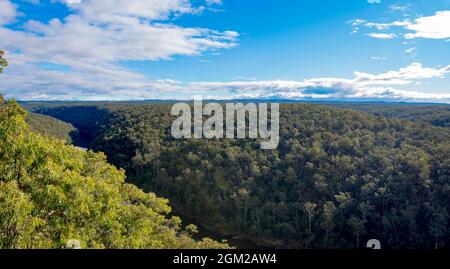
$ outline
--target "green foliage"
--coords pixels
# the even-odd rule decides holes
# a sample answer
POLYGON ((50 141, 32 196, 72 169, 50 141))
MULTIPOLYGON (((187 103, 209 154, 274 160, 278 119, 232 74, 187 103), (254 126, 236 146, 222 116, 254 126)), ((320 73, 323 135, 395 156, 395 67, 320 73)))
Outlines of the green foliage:
POLYGON ((26 121, 29 126, 31 131, 42 135, 51 137, 66 141, 68 143, 77 143, 79 140, 79 133, 77 129, 71 124, 61 121, 49 116, 33 113, 27 113, 26 121))
POLYGON ((359 238, 365 231, 366 220, 363 220, 357 217, 352 217, 348 220, 348 224, 350 228, 350 232, 356 237, 356 248, 359 248, 359 238))
POLYGON ((199 242, 191 238, 196 229, 190 225, 188 229, 183 229, 180 218, 171 216, 171 209, 168 204, 168 200, 159 198, 154 193, 145 193, 133 185, 124 183, 125 173, 106 162, 106 156, 101 153, 85 152, 74 147, 66 145, 64 141, 42 136, 29 131, 24 120, 25 113, 14 101, 4 102, 0 95, 0 248, 64 248, 70 239, 80 240, 82 248, 226 248, 227 244, 221 244, 206 238, 199 242))
POLYGON ((363 103, 361 104, 333 104, 333 106, 344 108, 359 110, 365 111, 374 115, 392 118, 406 119, 413 121, 420 121, 429 123, 435 126, 450 128, 450 105, 422 104, 417 105, 411 104, 367 104, 363 103))
POLYGON ((391 248, 439 248, 450 246, 448 232, 450 196, 450 130, 435 126, 423 120, 411 121, 390 117, 374 116, 364 112, 339 109, 327 106, 303 104, 281 104, 280 133, 280 145, 277 150, 268 151, 260 150, 258 140, 174 140, 169 131, 174 117, 170 116, 170 104, 121 103, 117 104, 95 104, 43 105, 34 109, 59 118, 77 118, 75 111, 83 118, 83 110, 92 113, 94 106, 104 114, 89 128, 97 131, 91 144, 92 148, 106 153, 110 162, 126 170, 131 182, 158 195, 169 198, 176 212, 215 232, 254 240, 259 244, 282 247, 329 248, 353 248, 365 240, 376 238, 383 242, 383 246, 391 248))
POLYGON ((89 143, 93 140, 102 128, 108 114, 108 110, 105 105, 101 105, 97 104, 96 106, 88 104, 82 104, 74 102, 72 103, 67 103, 63 106, 59 105, 59 103, 43 103, 38 102, 34 103, 26 103, 22 104, 27 110, 39 114, 43 114, 67 123, 69 123, 77 129, 78 134, 72 137, 73 143, 83 147, 89 147, 89 143))
POLYGON ((8 63, 6 59, 4 59, 4 53, 5 55, 4 51, 0 50, 0 74, 3 73, 4 68, 8 66, 8 63))

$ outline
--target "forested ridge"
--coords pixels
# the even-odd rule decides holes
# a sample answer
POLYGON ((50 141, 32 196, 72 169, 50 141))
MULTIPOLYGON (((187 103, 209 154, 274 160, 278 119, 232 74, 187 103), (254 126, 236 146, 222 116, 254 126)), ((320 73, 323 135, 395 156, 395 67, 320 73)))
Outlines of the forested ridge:
POLYGON ((450 105, 434 104, 420 104, 402 103, 398 104, 392 103, 354 103, 340 104, 330 104, 335 107, 346 108, 356 110, 361 110, 377 116, 382 116, 392 118, 396 118, 405 119, 413 121, 421 121, 429 123, 435 126, 450 128, 450 105))
POLYGON ((66 141, 66 142, 71 144, 73 143, 78 144, 79 138, 80 137, 79 132, 72 124, 59 120, 49 116, 40 114, 32 113, 28 113, 26 116, 26 121, 29 126, 31 131, 41 134, 45 136, 51 137, 66 141))
POLYGON ((130 181, 140 187, 169 199, 177 214, 188 217, 210 230, 221 234, 244 237, 266 246, 312 248, 362 248, 368 239, 378 238, 385 248, 449 248, 450 148, 450 131, 423 120, 413 121, 371 115, 364 112, 313 104, 281 104, 280 145, 277 150, 259 150, 259 140, 174 140, 170 134, 170 127, 174 117, 170 116, 171 104, 142 103, 69 104, 71 114, 64 105, 36 106, 32 110, 68 120, 76 127, 77 115, 74 111, 101 111, 94 126, 97 132, 90 146, 95 150, 105 152, 110 162, 126 170, 130 181))
MULTIPOLYGON (((49 116, 54 119, 57 119, 64 122, 69 123, 76 128, 76 132, 71 136, 74 144, 84 147, 88 147, 91 141, 95 138, 99 131, 103 128, 102 124, 105 123, 110 112, 106 106, 109 103, 97 103, 94 105, 87 103, 79 103, 75 102, 61 103, 29 102, 31 103, 21 103, 22 107, 36 114, 49 116)), ((51 129, 55 129, 57 125, 53 125, 51 129)))
POLYGON ((26 112, 13 101, 5 102, 0 95, 0 249, 57 248, 65 248, 70 241, 77 240, 82 248, 227 248, 227 244, 219 243, 207 238, 197 242, 191 237, 198 231, 194 225, 184 226, 179 218, 172 215, 168 200, 159 198, 154 193, 145 193, 133 185, 125 183, 125 172, 114 167, 106 162, 106 156, 102 153, 86 152, 69 145, 65 141, 34 133, 25 122, 26 112))

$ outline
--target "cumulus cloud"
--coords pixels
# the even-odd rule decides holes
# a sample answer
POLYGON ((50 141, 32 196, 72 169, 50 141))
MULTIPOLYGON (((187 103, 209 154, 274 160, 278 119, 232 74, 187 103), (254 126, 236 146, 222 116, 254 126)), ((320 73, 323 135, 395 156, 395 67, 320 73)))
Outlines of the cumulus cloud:
POLYGON ((405 38, 409 39, 418 38, 443 39, 450 38, 450 11, 441 11, 432 16, 417 18, 412 24, 406 26, 406 30, 407 29, 415 32, 405 34, 405 38))
POLYGON ((202 10, 202 7, 192 7, 190 0, 136 0, 132 1, 126 0, 115 0, 111 1, 97 0, 59 0, 67 5, 74 10, 84 18, 92 21, 115 22, 119 19, 142 18, 148 20, 163 20, 167 19, 172 15, 192 13, 195 13, 202 10))
POLYGON ((350 21, 349 23, 353 28, 353 32, 361 30, 360 29, 362 25, 370 29, 371 28, 384 31, 390 31, 399 30, 394 28, 399 28, 401 32, 395 33, 395 32, 371 34, 366 35, 376 38, 388 38, 394 36, 401 36, 406 39, 424 38, 431 39, 446 39, 450 38, 450 11, 445 11, 439 11, 430 16, 424 16, 411 20, 403 20, 386 23, 370 22, 360 19, 350 21))
MULTIPOLYGON (((22 24, 19 30, 0 25, 0 48, 6 50, 11 65, 0 82, 3 95, 19 98, 32 98, 59 96, 89 96, 100 95, 123 96, 126 89, 128 95, 144 96, 143 92, 155 93, 157 89, 161 89, 161 82, 151 81, 147 78, 123 68, 120 63, 126 61, 153 61, 169 59, 176 55, 195 56, 207 51, 233 48, 238 45, 239 33, 232 31, 221 32, 212 29, 183 27, 173 24, 172 18, 184 14, 195 14, 203 10, 201 6, 194 7, 189 0, 136 0, 132 1, 122 0, 107 1, 99 0, 58 0, 67 6, 71 12, 67 17, 53 19, 47 22, 30 20, 22 24), (66 66, 65 70, 50 70, 41 67, 43 62, 61 66, 66 66)), ((0 22, 6 23, 14 19, 15 12, 6 12, 3 7, 7 7, 14 11, 14 5, 9 0, 0 0, 0 22)))
POLYGON ((361 83, 376 84, 385 83, 401 85, 406 84, 410 84, 414 81, 419 80, 435 78, 443 78, 445 74, 450 73, 450 65, 442 68, 429 68, 425 67, 420 63, 413 63, 407 67, 401 68, 397 71, 390 71, 377 75, 359 72, 355 72, 355 81, 361 83))
POLYGON ((80 63, 75 67, 81 71, 67 76, 67 70, 63 68, 59 70, 45 70, 34 65, 28 64, 24 55, 17 55, 10 64, 21 66, 20 73, 12 70, 3 86, 11 89, 9 95, 25 100, 136 100, 160 98, 165 99, 179 99, 183 96, 191 96, 195 94, 203 94, 205 98, 221 99, 244 98, 278 98, 312 100, 316 99, 325 100, 382 100, 435 102, 450 103, 450 94, 434 93, 428 93, 398 89, 398 87, 415 85, 424 80, 442 78, 450 71, 450 66, 439 68, 424 67, 421 63, 415 63, 400 69, 378 74, 374 74, 363 72, 355 72, 353 78, 313 78, 300 81, 289 81, 283 80, 263 81, 241 78, 246 80, 227 82, 197 82, 185 83, 173 80, 161 80, 151 81, 146 77, 109 64, 97 66, 80 63))
POLYGON ((208 29, 180 27, 169 23, 157 23, 152 21, 166 19, 175 13, 189 13, 194 11, 189 2, 182 0, 136 0, 131 3, 124 0, 107 1, 99 0, 62 0, 77 12, 61 20, 55 19, 45 23, 30 20, 23 26, 26 30, 25 32, 12 30, 5 28, 0 28, 0 44, 3 48, 11 50, 19 50, 30 57, 48 61, 57 60, 64 61, 88 59, 102 61, 139 60, 152 60, 167 59, 174 55, 197 55, 206 50, 236 47, 239 34, 232 31, 220 32, 208 29))
POLYGON ((75 62, 70 65, 70 72, 63 68, 58 70, 42 68, 40 65, 29 63, 29 59, 25 55, 20 54, 11 56, 10 65, 15 67, 8 70, 7 76, 2 79, 1 86, 2 90, 7 89, 6 96, 17 98, 23 100, 70 100, 74 99, 81 100, 95 100, 99 99, 103 100, 122 99, 156 98, 159 90, 167 90, 164 86, 168 82, 150 81, 144 76, 129 71, 113 64, 105 63, 97 65, 93 63, 79 62, 75 62))
POLYGON ((413 63, 408 66, 395 71, 389 71, 385 73, 377 74, 373 74, 361 72, 355 72, 353 79, 337 78, 315 78, 302 81, 286 81, 282 80, 266 81, 226 82, 203 82, 191 83, 190 87, 196 90, 210 91, 215 90, 227 90, 234 94, 236 98, 277 98, 300 99, 343 100, 385 100, 437 102, 450 103, 450 94, 432 93, 427 93, 415 91, 402 90, 394 87, 416 84, 421 80, 436 78, 442 78, 445 74, 450 73, 450 65, 442 68, 431 68, 425 67, 420 63, 413 63))

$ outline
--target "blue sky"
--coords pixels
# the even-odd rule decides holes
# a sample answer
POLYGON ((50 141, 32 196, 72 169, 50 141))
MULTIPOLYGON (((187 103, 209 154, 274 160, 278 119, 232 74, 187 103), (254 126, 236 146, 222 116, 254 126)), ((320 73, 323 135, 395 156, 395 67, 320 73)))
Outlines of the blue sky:
POLYGON ((198 94, 212 98, 245 98, 277 97, 296 99, 412 101, 450 103, 450 0, 435 1, 423 0, 406 1, 398 0, 217 0, 136 0, 131 2, 123 0, 106 1, 100 0, 0 0, 0 48, 6 51, 10 66, 0 80, 0 93, 10 98, 26 100, 116 100, 166 98, 187 98, 198 94))

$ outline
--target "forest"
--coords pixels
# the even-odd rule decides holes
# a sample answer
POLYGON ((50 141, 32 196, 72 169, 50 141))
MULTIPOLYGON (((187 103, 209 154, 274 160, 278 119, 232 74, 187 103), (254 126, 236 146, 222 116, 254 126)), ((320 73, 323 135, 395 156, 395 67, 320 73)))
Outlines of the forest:
MULTIPOLYGON (((219 243, 208 238, 196 240, 192 237, 198 232, 196 226, 183 224, 179 217, 173 216, 168 200, 158 197, 153 193, 145 193, 134 185, 125 183, 125 172, 107 163, 105 154, 91 151, 84 151, 68 144, 68 141, 51 137, 58 136, 63 132, 57 132, 61 126, 61 122, 40 116, 26 117, 27 113, 15 101, 5 101, 0 97, 0 248, 12 249, 45 248, 64 248, 72 240, 79 240, 81 248, 193 248, 228 248, 226 242, 219 243), (32 121, 34 125, 46 122, 56 130, 44 130, 44 136, 34 132, 34 128, 28 126, 24 119, 32 121)), ((66 128, 69 134, 73 132, 73 128, 66 128)), ((38 126, 41 131, 45 126, 38 126)))
POLYGON ((65 141, 70 144, 79 144, 80 135, 78 129, 73 126, 72 124, 61 121, 49 116, 43 115, 42 114, 28 113, 25 119, 31 131, 37 133, 41 134, 45 136, 56 138, 65 141))
POLYGON ((28 103, 21 104, 30 111, 51 116, 69 123, 79 130, 80 135, 87 134, 84 142, 95 152, 105 152, 108 161, 126 171, 127 182, 168 199, 175 213, 222 237, 237 237, 251 240, 259 246, 281 248, 334 248, 345 249, 364 248, 368 239, 376 238, 381 241, 384 248, 401 249, 425 248, 430 249, 449 248, 450 149, 449 106, 401 104, 327 104, 283 103, 280 107, 280 146, 274 150, 260 150, 258 140, 218 140, 174 139, 169 132, 174 117, 170 115, 171 104, 158 102, 123 102, 119 103, 28 103))
POLYGON ((427 122, 435 126, 450 128, 450 105, 430 104, 420 104, 402 103, 398 104, 392 103, 347 103, 345 104, 333 104, 338 107, 364 111, 377 116, 406 119, 413 121, 422 121, 427 122))

